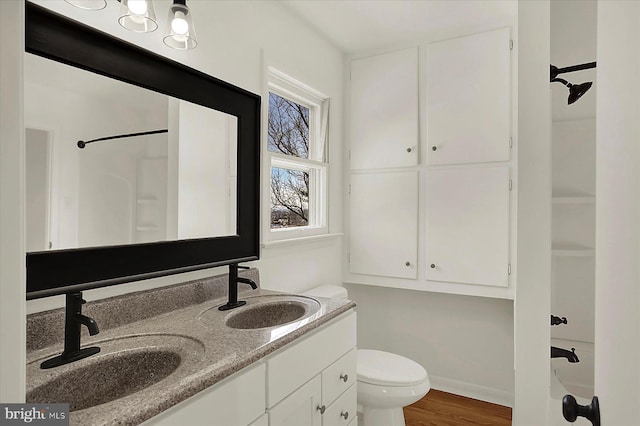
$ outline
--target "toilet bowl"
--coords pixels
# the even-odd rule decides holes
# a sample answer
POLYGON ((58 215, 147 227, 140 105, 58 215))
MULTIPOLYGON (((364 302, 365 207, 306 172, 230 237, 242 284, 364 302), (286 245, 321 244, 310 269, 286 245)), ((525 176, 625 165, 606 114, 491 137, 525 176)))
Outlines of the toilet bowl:
MULTIPOLYGON (((430 389, 430 384, 426 370, 420 365, 414 361, 399 355, 383 351, 368 349, 357 349, 357 384, 358 424, 362 426, 405 426, 403 407, 413 404, 425 396, 430 389)), ((331 285, 316 287, 303 293, 304 295, 321 297, 338 298, 347 298, 347 291, 343 287, 331 285)))

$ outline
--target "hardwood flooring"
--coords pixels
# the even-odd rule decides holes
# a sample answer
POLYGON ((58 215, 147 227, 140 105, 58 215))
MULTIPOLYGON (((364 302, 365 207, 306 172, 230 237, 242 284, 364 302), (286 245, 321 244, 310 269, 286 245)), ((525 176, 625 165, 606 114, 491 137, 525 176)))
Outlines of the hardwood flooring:
POLYGON ((404 408, 406 426, 511 426, 511 408, 464 397, 432 389, 426 396, 416 403, 404 408))

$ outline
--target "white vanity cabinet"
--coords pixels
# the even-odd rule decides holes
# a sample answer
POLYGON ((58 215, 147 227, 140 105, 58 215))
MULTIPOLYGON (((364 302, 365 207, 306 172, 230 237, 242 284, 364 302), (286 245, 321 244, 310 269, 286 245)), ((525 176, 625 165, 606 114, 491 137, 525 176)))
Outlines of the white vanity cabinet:
POLYGON ((356 388, 356 315, 353 311, 335 322, 291 347, 267 359, 267 411, 269 412, 270 426, 296 426, 300 425, 327 426, 349 425, 357 415, 356 388))
POLYGON ((145 422, 145 426, 174 426, 178 425, 203 426, 225 425, 236 426, 349 426, 357 418, 356 385, 356 314, 352 309, 322 326, 209 388, 182 402, 145 422))

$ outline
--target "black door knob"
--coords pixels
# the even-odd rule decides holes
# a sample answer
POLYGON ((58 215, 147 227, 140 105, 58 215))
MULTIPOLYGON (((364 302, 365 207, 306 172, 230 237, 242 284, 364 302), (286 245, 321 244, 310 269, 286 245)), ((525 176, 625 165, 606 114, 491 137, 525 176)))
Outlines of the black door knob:
POLYGON ((584 417, 591 421, 593 426, 600 426, 600 418, 598 397, 594 396, 592 399, 591 404, 582 406, 578 404, 575 398, 571 395, 565 395, 562 401, 563 415, 566 420, 570 422, 575 422, 578 417, 584 417))

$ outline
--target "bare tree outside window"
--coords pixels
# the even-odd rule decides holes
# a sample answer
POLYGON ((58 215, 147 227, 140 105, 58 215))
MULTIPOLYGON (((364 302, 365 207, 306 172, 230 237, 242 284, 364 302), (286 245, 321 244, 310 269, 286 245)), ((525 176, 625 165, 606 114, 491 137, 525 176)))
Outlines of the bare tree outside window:
MULTIPOLYGON (((309 157, 309 108, 270 92, 269 98, 268 133, 268 151, 305 159, 309 157)), ((273 167, 271 174, 271 229, 302 226, 308 226, 309 202, 309 173, 304 171, 273 167)))

